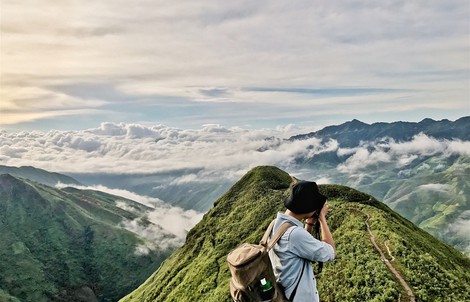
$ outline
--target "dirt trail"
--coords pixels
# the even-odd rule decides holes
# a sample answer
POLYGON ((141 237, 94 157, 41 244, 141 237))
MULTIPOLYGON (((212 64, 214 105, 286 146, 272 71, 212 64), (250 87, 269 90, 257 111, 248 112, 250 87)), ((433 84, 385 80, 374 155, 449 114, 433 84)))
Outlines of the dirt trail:
MULTIPOLYGON (((367 215, 367 219, 365 221, 370 238, 370 239, 376 250, 380 253, 381 259, 395 276, 398 279, 400 283, 404 288, 408 296, 410 302, 415 302, 416 300, 415 296, 411 288, 401 275, 395 268, 391 263, 385 256, 384 252, 382 250, 378 245, 376 242, 376 239, 371 230, 370 226, 368 222, 370 218, 370 214, 366 214, 367 215)), ((388 252, 392 259, 391 261, 394 261, 395 259, 392 255, 389 248, 388 249, 388 245, 386 245, 388 252)), ((360 211, 358 211, 364 214, 366 213, 364 213, 360 211)))
POLYGON ((392 254, 388 245, 389 241, 390 240, 388 240, 384 242, 384 244, 387 249, 387 251, 391 259, 390 262, 392 262, 396 259, 395 258, 392 254))

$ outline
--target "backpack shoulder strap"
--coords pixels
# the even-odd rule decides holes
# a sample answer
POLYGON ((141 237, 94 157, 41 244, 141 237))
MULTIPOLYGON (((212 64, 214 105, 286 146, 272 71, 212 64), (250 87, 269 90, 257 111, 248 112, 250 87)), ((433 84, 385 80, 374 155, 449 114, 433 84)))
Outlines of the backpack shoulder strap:
POLYGON ((268 243, 267 246, 267 250, 269 251, 279 240, 290 227, 294 226, 295 225, 290 222, 284 222, 279 228, 268 243))
POLYGON ((274 219, 270 224, 265 232, 265 233, 262 238, 259 244, 266 247, 268 239, 274 227, 274 226, 276 219, 274 219))
POLYGON ((269 251, 279 240, 283 235, 290 227, 295 226, 292 223, 287 221, 283 223, 269 241, 268 243, 268 239, 274 227, 275 221, 275 220, 273 220, 270 224, 263 237, 261 241, 260 240, 260 245, 264 246, 266 247, 266 251, 269 251))

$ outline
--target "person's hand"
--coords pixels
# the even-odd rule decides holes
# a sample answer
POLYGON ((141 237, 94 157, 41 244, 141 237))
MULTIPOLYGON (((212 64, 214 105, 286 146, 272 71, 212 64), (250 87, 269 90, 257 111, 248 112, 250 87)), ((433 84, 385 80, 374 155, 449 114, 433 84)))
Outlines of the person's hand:
POLYGON ((326 201, 320 213, 319 218, 321 219, 325 219, 328 211, 329 206, 327 202, 326 201))
POLYGON ((306 224, 310 225, 314 225, 317 221, 317 219, 313 217, 309 217, 311 218, 307 218, 305 221, 306 224))

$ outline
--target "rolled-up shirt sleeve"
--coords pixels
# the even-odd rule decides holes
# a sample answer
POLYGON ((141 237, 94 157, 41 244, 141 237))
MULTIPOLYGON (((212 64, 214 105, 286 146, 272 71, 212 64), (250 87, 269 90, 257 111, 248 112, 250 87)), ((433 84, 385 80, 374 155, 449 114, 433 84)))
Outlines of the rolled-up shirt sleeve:
POLYGON ((326 242, 320 241, 315 238, 304 229, 300 227, 297 227, 291 232, 289 241, 291 250, 292 252, 302 258, 307 259, 311 261, 316 261, 325 262, 333 260, 335 256, 334 250, 332 246, 326 242))

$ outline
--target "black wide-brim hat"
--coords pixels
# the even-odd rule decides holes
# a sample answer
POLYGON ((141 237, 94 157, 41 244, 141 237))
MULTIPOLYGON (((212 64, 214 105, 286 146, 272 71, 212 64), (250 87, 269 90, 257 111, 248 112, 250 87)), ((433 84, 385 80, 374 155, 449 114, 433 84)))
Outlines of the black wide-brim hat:
POLYGON ((318 187, 316 183, 311 181, 300 181, 293 185, 293 186, 289 197, 285 199, 284 204, 286 208, 293 212, 297 214, 303 214, 321 210, 326 201, 326 197, 320 193, 318 187))

